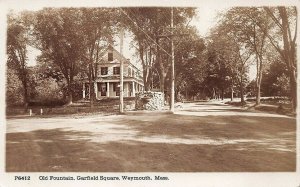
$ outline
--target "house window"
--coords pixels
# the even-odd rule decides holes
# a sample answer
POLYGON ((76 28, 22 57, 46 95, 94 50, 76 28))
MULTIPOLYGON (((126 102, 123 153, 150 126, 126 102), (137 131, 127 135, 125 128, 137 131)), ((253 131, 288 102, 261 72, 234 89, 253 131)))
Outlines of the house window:
POLYGON ((113 74, 116 75, 120 74, 120 67, 114 67, 113 70, 113 74))
POLYGON ((120 89, 119 82, 115 82, 117 83, 113 83, 113 91, 116 92, 116 96, 119 96, 120 92, 120 89))
POLYGON ((119 85, 119 84, 120 83, 117 82, 113 83, 113 91, 116 91, 118 89, 119 85))
POLYGON ((113 61, 113 54, 114 53, 110 52, 108 54, 108 61, 113 61))
POLYGON ((131 68, 128 68, 128 76, 131 77, 131 68))
POLYGON ((101 67, 101 75, 107 75, 108 73, 108 67, 101 67))

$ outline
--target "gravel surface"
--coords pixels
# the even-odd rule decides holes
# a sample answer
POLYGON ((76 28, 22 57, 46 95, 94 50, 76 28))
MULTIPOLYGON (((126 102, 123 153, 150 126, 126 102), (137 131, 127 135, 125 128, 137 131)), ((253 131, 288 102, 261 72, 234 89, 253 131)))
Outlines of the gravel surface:
POLYGON ((89 171, 98 172, 128 172, 132 171, 141 172, 147 171, 152 172, 204 172, 217 171, 238 172, 243 171, 247 172, 266 171, 295 171, 296 165, 296 118, 286 116, 254 111, 249 111, 217 102, 201 102, 197 103, 187 103, 176 109, 174 115, 166 112, 132 111, 122 115, 112 115, 108 116, 96 115, 72 116, 40 118, 27 118, 7 119, 6 154, 6 170, 15 172, 28 171, 52 171, 85 172, 89 171))

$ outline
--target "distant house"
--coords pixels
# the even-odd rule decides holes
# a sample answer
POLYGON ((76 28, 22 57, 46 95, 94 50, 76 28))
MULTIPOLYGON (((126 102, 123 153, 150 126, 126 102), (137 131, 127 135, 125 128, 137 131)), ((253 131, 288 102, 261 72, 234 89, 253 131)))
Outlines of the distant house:
MULTIPOLYGON (((97 69, 97 77, 94 86, 96 93, 96 98, 100 99, 108 97, 118 97, 120 93, 120 60, 123 60, 123 91, 124 89, 123 96, 126 97, 134 97, 136 92, 141 92, 144 88, 143 80, 141 75, 141 71, 133 64, 110 45, 109 45, 102 55, 100 62, 95 65, 97 69)), ((84 78, 83 85, 83 99, 89 99, 89 80, 84 78)))

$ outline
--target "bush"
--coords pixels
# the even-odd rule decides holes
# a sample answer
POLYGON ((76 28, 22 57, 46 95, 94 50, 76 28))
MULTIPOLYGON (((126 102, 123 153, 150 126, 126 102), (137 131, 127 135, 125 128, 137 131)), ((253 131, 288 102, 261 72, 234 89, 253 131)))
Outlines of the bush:
POLYGON ((63 92, 61 88, 56 81, 56 80, 50 77, 48 78, 42 79, 37 81, 37 85, 35 89, 35 96, 33 100, 28 104, 31 106, 38 106, 42 105, 47 106, 53 106, 66 104, 63 98, 63 92))
POLYGON ((17 73, 16 71, 9 68, 7 70, 6 93, 6 102, 8 106, 14 106, 23 105, 24 103, 24 98, 23 93, 24 91, 23 86, 17 75, 17 73))
POLYGON ((247 103, 244 101, 243 103, 238 101, 229 101, 224 103, 227 104, 235 106, 245 106, 247 103))
POLYGON ((51 107, 62 106, 66 104, 66 101, 62 100, 55 100, 57 101, 53 100, 52 101, 50 100, 47 101, 47 100, 42 101, 32 100, 28 103, 28 106, 42 106, 51 107))
MULTIPOLYGON (((261 98, 260 101, 263 102, 284 102, 288 101, 288 98, 284 97, 270 97, 266 98, 261 98)), ((256 101, 256 98, 248 98, 247 101, 256 101)))

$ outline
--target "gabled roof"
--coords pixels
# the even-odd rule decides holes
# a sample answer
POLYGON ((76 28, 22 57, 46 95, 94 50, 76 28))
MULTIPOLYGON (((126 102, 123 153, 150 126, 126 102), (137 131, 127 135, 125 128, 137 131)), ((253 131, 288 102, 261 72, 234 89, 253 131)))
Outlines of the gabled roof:
POLYGON ((124 62, 128 62, 129 64, 129 59, 127 59, 122 55, 110 44, 109 44, 106 49, 102 52, 103 53, 99 55, 102 56, 100 62, 101 63, 115 63, 115 61, 114 61, 115 59, 119 61, 122 60, 124 62), (108 61, 108 52, 111 51, 113 52, 113 58, 114 60, 112 61, 108 61))
POLYGON ((141 71, 140 69, 136 67, 133 63, 131 63, 129 59, 126 58, 110 44, 109 44, 104 51, 100 54, 101 58, 99 63, 113 63, 117 64, 120 63, 121 58, 123 61, 123 63, 129 64, 133 66, 133 67, 139 71, 141 71), (108 52, 110 49, 113 53, 113 59, 115 60, 111 61, 108 61, 108 52), (115 61, 116 60, 118 61, 115 61))

